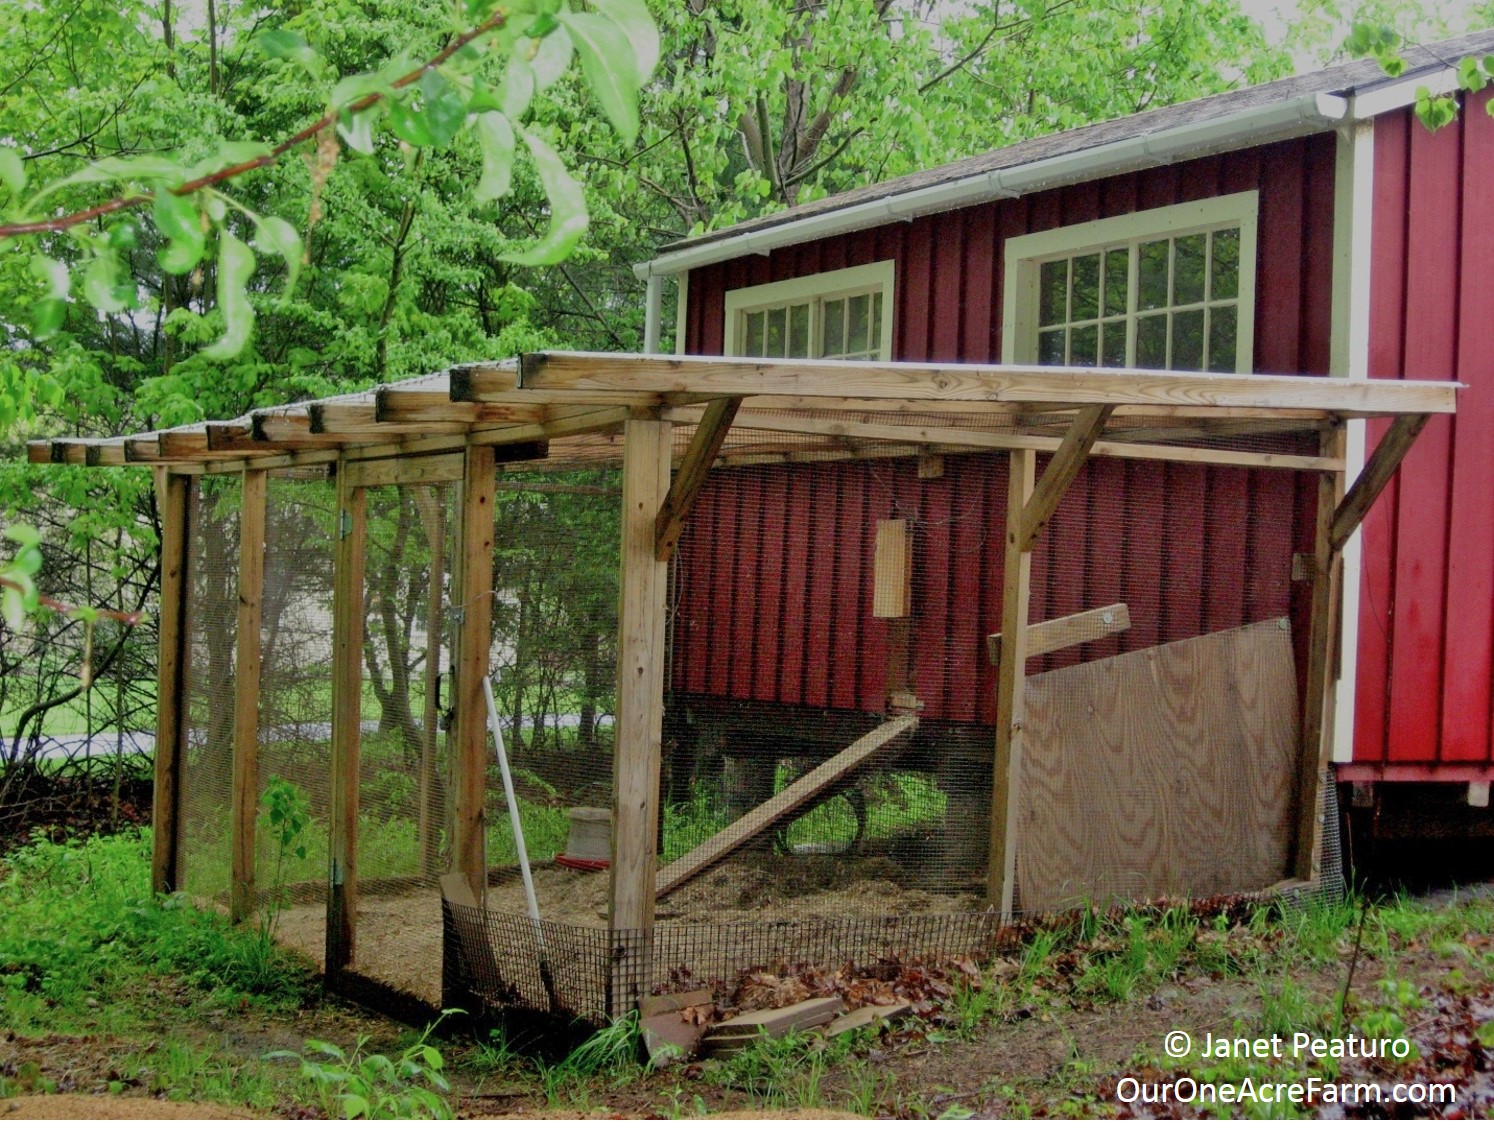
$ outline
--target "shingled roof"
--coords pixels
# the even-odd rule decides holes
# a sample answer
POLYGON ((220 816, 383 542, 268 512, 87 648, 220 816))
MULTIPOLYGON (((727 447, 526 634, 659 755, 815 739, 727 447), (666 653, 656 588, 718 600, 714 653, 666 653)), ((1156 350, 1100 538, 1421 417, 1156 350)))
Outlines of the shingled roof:
POLYGON ((923 171, 844 192, 667 245, 661 251, 662 256, 712 245, 875 202, 1082 152, 1183 127, 1198 126, 1316 96, 1355 97, 1386 87, 1428 77, 1456 64, 1465 55, 1494 52, 1494 33, 1492 29, 1405 50, 1406 73, 1395 79, 1388 78, 1374 59, 1361 60, 1234 91, 1226 92, 1028 140, 923 171))

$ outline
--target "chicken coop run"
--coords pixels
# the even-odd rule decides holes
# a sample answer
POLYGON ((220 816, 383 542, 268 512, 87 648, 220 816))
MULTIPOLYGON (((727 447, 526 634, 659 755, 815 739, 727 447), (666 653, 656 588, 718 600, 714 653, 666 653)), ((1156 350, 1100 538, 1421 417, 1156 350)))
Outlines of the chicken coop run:
POLYGON ((651 992, 731 978, 750 967, 982 953, 1013 924, 1076 908, 1309 887, 1337 873, 1329 756, 1342 550, 1430 416, 1454 411, 1454 383, 961 365, 936 366, 553 353, 466 367, 354 394, 126 438, 32 442, 32 461, 154 466, 163 531, 154 885, 268 924, 346 989, 366 982, 428 1002, 473 1000, 605 1020, 651 992), (1372 418, 1370 455, 1348 468, 1345 421, 1372 418), (513 791, 505 788, 490 723, 502 739, 513 791), (520 832, 539 918, 525 891, 520 832))

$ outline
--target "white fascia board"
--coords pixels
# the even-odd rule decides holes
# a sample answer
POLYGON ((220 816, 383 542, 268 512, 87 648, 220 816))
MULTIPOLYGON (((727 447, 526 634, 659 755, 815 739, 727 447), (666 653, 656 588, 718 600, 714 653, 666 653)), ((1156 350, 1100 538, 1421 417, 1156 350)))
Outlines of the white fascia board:
POLYGON ((1018 196, 1040 189, 1081 182, 1184 159, 1315 133, 1336 126, 1349 116, 1349 101, 1333 95, 1312 94, 1206 121, 1163 130, 899 194, 670 253, 633 267, 638 279, 673 274, 751 254, 766 254, 778 248, 993 200, 1018 196))
POLYGON ((1420 89, 1425 88, 1433 96, 1448 94, 1457 90, 1459 86, 1456 69, 1450 67, 1431 74, 1423 72, 1358 93, 1351 98, 1349 116, 1350 121, 1360 121, 1414 105, 1420 89))

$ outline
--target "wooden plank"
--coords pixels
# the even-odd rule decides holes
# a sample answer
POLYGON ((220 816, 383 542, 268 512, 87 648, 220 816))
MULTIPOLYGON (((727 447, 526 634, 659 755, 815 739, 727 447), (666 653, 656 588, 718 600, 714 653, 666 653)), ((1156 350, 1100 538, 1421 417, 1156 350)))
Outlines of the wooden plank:
POLYGON ((876 529, 873 562, 874 589, 871 615, 876 618, 906 618, 912 613, 911 590, 913 555, 913 540, 911 526, 906 518, 876 520, 876 529))
POLYGON ((1027 633, 1031 586, 1031 547, 1024 547, 1021 538, 1022 522, 1035 485, 1035 455, 1030 451, 1014 451, 1010 456, 1004 547, 1002 609, 1002 647, 997 678, 995 742, 987 894, 1005 918, 1012 914, 1015 888, 1017 804, 1021 783, 1022 737, 1022 708, 1027 652, 1027 633))
MULTIPOLYGON (((1029 626, 1027 630, 1027 652, 1026 657, 1030 658, 1094 641, 1130 629, 1131 624, 1128 605, 1121 602, 1077 613, 1029 626)), ((998 633, 987 636, 988 659, 994 665, 999 665, 1002 634, 998 633)))
POLYGON ((674 554, 691 507, 699 494, 724 443, 741 403, 740 399, 725 398, 712 401, 705 408, 680 467, 672 482, 655 522, 655 556, 662 562, 667 562, 674 554))
POLYGON ((453 453, 408 456, 367 460, 349 459, 347 473, 351 485, 361 487, 428 484, 456 481, 462 479, 465 464, 463 453, 453 453))
POLYGON ((446 493, 433 488, 418 490, 415 498, 425 533, 429 559, 426 613, 426 640, 421 740, 421 759, 418 789, 417 837, 420 850, 422 873, 433 870, 439 861, 440 807, 437 791, 439 749, 438 726, 445 604, 446 520, 446 493))
POLYGON ((958 403, 966 400, 987 402, 1213 406, 1258 409, 1280 408, 1373 413, 1453 413, 1457 384, 1407 380, 1387 381, 1259 375, 1232 375, 1091 368, 1032 367, 967 364, 868 363, 836 360, 807 362, 725 358, 689 358, 577 352, 525 354, 520 363, 521 387, 530 389, 617 390, 721 396, 784 395, 921 398, 958 403))
POLYGON ((667 565, 656 557, 656 520, 670 490, 671 425, 658 420, 632 419, 625 424, 621 533, 617 705, 615 732, 613 837, 609 900, 609 927, 615 946, 614 969, 609 986, 609 1012, 615 1016, 628 1011, 645 992, 653 928, 666 654, 667 565))
POLYGON ((828 1022, 843 1011, 844 1005, 839 995, 807 999, 793 1005, 748 1012, 710 1026, 705 1035, 706 1044, 726 1038, 742 1037, 756 1039, 765 1034, 770 1037, 779 1037, 828 1022))
POLYGON ((1267 889, 1289 875, 1299 714, 1291 629, 1273 619, 1053 671, 1027 679, 1023 713, 1024 775, 1019 791, 1018 874, 1023 914, 1112 902, 1236 893, 1267 889))
POLYGON ((189 584, 189 520, 191 513, 192 481, 159 469, 155 476, 157 505, 161 526, 160 567, 160 611, 158 625, 157 699, 152 816, 152 888, 156 894, 171 894, 178 889, 177 867, 180 829, 180 784, 186 722, 185 709, 189 669, 187 657, 187 599, 189 584))
POLYGON ((1024 549, 1032 548, 1046 527, 1070 485, 1078 475, 1110 417, 1109 407, 1101 406, 1081 412, 1043 473, 1025 507, 1021 521, 1020 541, 1024 549))
POLYGON ((906 1017, 912 1013, 912 1005, 904 1000, 888 1005, 864 1005, 832 1021, 825 1030, 826 1038, 832 1038, 845 1032, 868 1027, 884 1028, 893 1021, 906 1017))
MULTIPOLYGON (((377 405, 374 400, 355 402, 313 402, 307 404, 309 430, 314 439, 317 435, 335 435, 347 437, 372 437, 376 439, 388 435, 404 435, 417 431, 415 423, 380 421, 377 415, 377 405)), ((425 436, 438 433, 466 433, 470 424, 463 421, 438 420, 418 423, 418 432, 425 436)))
POLYGON ((478 400, 487 395, 500 395, 516 388, 518 381, 518 367, 511 362, 450 367, 448 374, 448 394, 452 401, 471 401, 478 400))
POLYGON ((775 823, 788 818, 813 802, 836 783, 857 768, 890 742, 917 727, 918 717, 907 715, 889 719, 838 753, 794 781, 781 791, 659 872, 655 892, 657 898, 663 897, 775 823))
POLYGON ((331 694, 332 702, 329 830, 329 881, 324 971, 328 985, 335 985, 339 973, 355 959, 358 900, 357 839, 360 778, 362 655, 364 619, 364 564, 366 540, 366 490, 351 483, 346 463, 338 463, 336 481, 338 527, 334 542, 334 569, 331 694))
MULTIPOLYGON (((963 427, 897 424, 875 419, 866 421, 831 416, 805 417, 744 411, 738 414, 735 423, 738 429, 804 434, 835 440, 885 441, 927 447, 958 447, 964 449, 997 450, 1025 449, 1056 454, 1064 440, 1057 436, 963 427)), ((1323 470, 1329 463, 1319 455, 1300 455, 1100 440, 1093 443, 1090 454, 1098 456, 1251 467, 1323 470)), ((689 424, 698 420, 699 410, 675 409, 664 412, 666 420, 689 424)), ((734 451, 727 451, 726 464, 730 462, 734 451)), ((920 456, 928 451, 921 447, 920 456)))
POLYGON ((253 914, 255 907, 255 843, 259 798, 258 752, 258 721, 261 657, 260 638, 263 591, 268 473, 250 472, 243 474, 240 513, 237 627, 236 631, 231 816, 232 854, 230 904, 230 920, 239 923, 253 914))
POLYGON ((522 423, 493 427, 474 428, 468 439, 473 444, 509 445, 523 442, 574 436, 584 434, 613 432, 630 418, 632 410, 613 407, 604 409, 583 411, 552 417, 543 423, 522 423))
MULTIPOLYGON (((1302 709, 1301 748, 1295 798, 1296 818, 1292 875, 1310 881, 1319 878, 1323 817, 1324 778, 1331 758, 1336 668, 1335 650, 1339 637, 1338 612, 1343 584, 1341 546, 1333 543, 1335 524, 1342 510, 1344 478, 1325 475, 1319 478, 1314 533, 1313 569, 1306 676, 1302 709)), ((1323 451, 1341 454, 1346 446, 1345 427, 1325 427, 1321 445, 1323 451)), ((1376 457, 1392 438, 1394 426, 1376 452, 1376 457)), ((1360 481, 1374 463, 1373 456, 1361 475, 1360 481)), ((1415 419, 1400 419, 1396 426, 1415 419)))
POLYGON ((465 876, 475 895, 486 897, 485 809, 486 777, 488 758, 488 727, 482 681, 489 671, 492 629, 493 569, 496 463, 492 446, 471 445, 466 452, 458 551, 460 585, 454 604, 461 613, 456 648, 456 671, 453 705, 455 716, 453 761, 456 791, 453 867, 465 876))
POLYGON ((1332 519, 1328 535, 1329 544, 1335 552, 1340 551, 1365 517, 1388 483, 1415 440, 1430 420, 1428 415, 1412 415, 1399 418, 1393 422, 1366 462, 1358 477, 1339 505, 1332 519))
POLYGON ((52 464, 52 457, 53 443, 48 440, 31 440, 26 443, 27 462, 31 464, 52 464))

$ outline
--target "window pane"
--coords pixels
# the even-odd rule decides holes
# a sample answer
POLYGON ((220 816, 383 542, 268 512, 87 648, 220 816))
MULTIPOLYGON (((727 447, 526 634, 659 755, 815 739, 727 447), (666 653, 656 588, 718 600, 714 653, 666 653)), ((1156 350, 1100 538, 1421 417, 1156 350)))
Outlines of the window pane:
POLYGON ((746 315, 746 327, 742 351, 745 356, 758 357, 763 356, 764 330, 764 312, 753 312, 746 315))
POLYGON ((1127 324, 1125 320, 1113 320, 1102 324, 1102 364, 1108 367, 1124 367, 1126 363, 1126 344, 1127 324))
POLYGON ((1233 305, 1210 308, 1210 315, 1208 369, 1217 372, 1234 372, 1236 367, 1238 312, 1233 305))
POLYGON ((765 352, 766 357, 779 358, 784 357, 786 353, 786 340, 787 308, 769 310, 767 314, 767 334, 765 352))
POLYGON ((1162 240, 1141 245, 1139 249, 1139 306, 1143 311, 1167 306, 1168 294, 1168 266, 1170 241, 1162 240))
POLYGON ((833 300, 823 304, 822 356, 837 356, 845 353, 844 336, 845 300, 833 300))
POLYGON ((801 304, 790 309, 788 358, 810 358, 809 343, 809 305, 801 304))
POLYGON ((878 291, 872 295, 871 316, 871 335, 869 347, 876 355, 880 356, 880 347, 882 340, 882 293, 878 291))
POLYGON ((1212 233, 1213 254, 1210 299, 1216 300, 1237 298, 1239 293, 1239 263, 1240 229, 1232 228, 1212 233))
POLYGON ((1039 335, 1038 358, 1039 365, 1061 365, 1065 363, 1065 341, 1066 333, 1062 328, 1051 331, 1043 332, 1039 335))
POLYGON ((1066 305, 1068 261, 1055 261, 1041 265, 1039 289, 1039 326, 1046 326, 1066 321, 1066 305))
POLYGON ((865 352, 869 345, 869 322, 870 296, 865 294, 848 298, 849 318, 849 332, 847 338, 847 352, 865 352))
POLYGON ((1178 238, 1175 242, 1173 272, 1173 304, 1178 305, 1202 302, 1204 298, 1207 234, 1195 234, 1178 238))
POLYGON ((1129 249, 1117 249, 1105 253, 1104 315, 1124 315, 1128 312, 1127 300, 1129 284, 1129 249))
POLYGON ((1076 257, 1073 262, 1070 320, 1076 321, 1096 318, 1099 314, 1100 254, 1076 257))
POLYGON ((1070 364, 1076 366, 1096 366, 1098 361, 1098 324, 1088 324, 1072 328, 1070 343, 1070 364))
POLYGON ((1204 357, 1204 313, 1201 308, 1174 313, 1172 323, 1172 343, 1171 370, 1202 370, 1204 357))
POLYGON ((1166 367, 1167 327, 1168 320, 1166 314, 1144 317, 1137 319, 1135 367, 1143 368, 1153 368, 1160 369, 1166 367))

